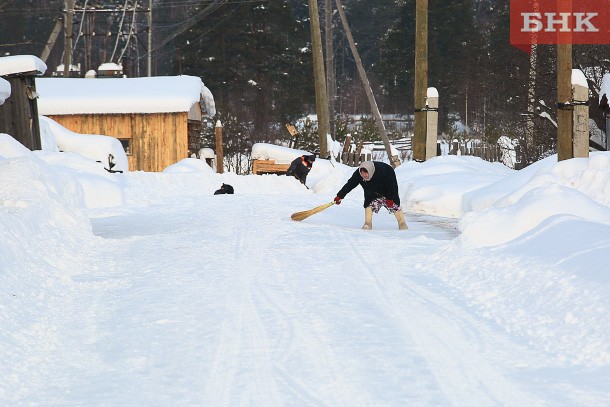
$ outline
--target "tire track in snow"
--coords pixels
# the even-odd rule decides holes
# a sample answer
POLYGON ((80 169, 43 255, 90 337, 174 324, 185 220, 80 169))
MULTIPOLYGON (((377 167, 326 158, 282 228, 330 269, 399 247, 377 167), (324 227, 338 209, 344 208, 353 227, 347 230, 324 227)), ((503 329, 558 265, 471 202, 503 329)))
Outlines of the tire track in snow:
MULTIPOLYGON (((329 405, 336 406, 347 405, 345 401, 352 400, 362 391, 345 374, 345 365, 335 350, 337 344, 330 341, 328 331, 327 320, 317 315, 312 315, 300 309, 299 305, 289 299, 285 294, 293 291, 287 287, 271 290, 259 285, 260 294, 267 304, 275 310, 279 321, 290 321, 287 327, 289 334, 276 349, 282 352, 282 359, 275 365, 276 378, 299 404, 314 405, 329 405), (304 362, 307 366, 302 365, 298 366, 301 370, 300 374, 289 370, 289 359, 294 359, 304 362), (306 382, 302 381, 312 371, 316 378, 310 376, 306 382)), ((277 258, 272 256, 270 260, 272 269, 279 264, 277 258)))
MULTIPOLYGON (((269 357, 271 346, 262 320, 253 297, 253 287, 256 278, 255 273, 265 266, 260 260, 252 264, 252 259, 261 257, 255 255, 264 253, 265 241, 259 239, 254 228, 241 228, 233 230, 234 262, 239 266, 235 268, 232 280, 235 284, 225 301, 226 317, 222 324, 218 348, 216 349, 209 375, 206 381, 204 395, 204 405, 222 406, 233 405, 254 400, 262 400, 271 405, 280 405, 280 398, 272 370, 272 364, 269 357), (249 387, 236 389, 236 384, 247 383, 249 387), (247 375, 250 380, 242 380, 241 375, 247 375), (241 397, 237 401, 234 397, 241 397)), ((253 214, 253 208, 247 206, 248 213, 253 214)))
MULTIPOLYGON (((496 368, 495 363, 513 365, 510 349, 498 351, 499 347, 516 347, 481 322, 477 321, 454 305, 446 298, 399 274, 393 274, 394 278, 388 280, 390 273, 384 274, 384 279, 380 278, 370 260, 364 257, 351 236, 348 236, 348 242, 352 255, 359 260, 362 269, 374 283, 377 301, 385 307, 388 316, 396 320, 406 343, 412 341, 425 359, 440 389, 451 404, 462 405, 465 401, 472 405, 542 405, 541 401, 517 386, 502 374, 502 370, 496 368), (488 338, 494 338, 494 343, 486 343, 488 338)), ((417 256, 416 260, 421 264, 425 264, 424 256, 417 256)), ((520 348, 519 355, 524 351, 520 348)))

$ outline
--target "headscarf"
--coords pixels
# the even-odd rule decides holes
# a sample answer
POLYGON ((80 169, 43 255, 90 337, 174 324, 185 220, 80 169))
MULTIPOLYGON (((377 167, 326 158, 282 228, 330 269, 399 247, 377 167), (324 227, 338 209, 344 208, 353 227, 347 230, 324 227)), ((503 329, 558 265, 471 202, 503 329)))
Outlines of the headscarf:
POLYGON ((371 180, 375 171, 375 167, 373 162, 371 161, 366 161, 360 164, 358 171, 360 171, 360 169, 364 169, 368 172, 369 176, 369 179, 364 181, 366 181, 371 180))

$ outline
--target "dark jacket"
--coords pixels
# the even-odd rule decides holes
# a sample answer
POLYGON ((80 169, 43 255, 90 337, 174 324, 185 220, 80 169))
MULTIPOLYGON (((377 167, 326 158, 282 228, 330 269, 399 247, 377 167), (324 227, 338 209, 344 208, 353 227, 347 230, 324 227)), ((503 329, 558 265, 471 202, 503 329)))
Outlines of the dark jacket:
POLYGON ((400 200, 398 192, 398 186, 395 171, 390 165, 382 162, 374 161, 375 170, 372 177, 369 181, 364 181, 362 177, 357 169, 346 183, 336 195, 342 199, 358 185, 361 185, 364 191, 364 208, 368 207, 373 200, 381 197, 393 200, 396 205, 400 206, 400 200))
POLYGON ((311 155, 303 155, 293 160, 289 168, 285 174, 289 176, 293 176, 298 179, 301 183, 305 184, 306 178, 310 171, 315 160, 315 156, 311 155))

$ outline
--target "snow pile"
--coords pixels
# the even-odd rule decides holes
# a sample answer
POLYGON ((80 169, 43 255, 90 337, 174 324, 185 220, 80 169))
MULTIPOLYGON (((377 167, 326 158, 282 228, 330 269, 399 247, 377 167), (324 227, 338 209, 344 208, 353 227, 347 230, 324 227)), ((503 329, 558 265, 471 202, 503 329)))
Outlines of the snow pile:
POLYGON ((10 136, 5 134, 0 134, 0 157, 8 158, 21 157, 34 161, 37 165, 41 165, 43 161, 50 165, 55 175, 71 180, 66 186, 68 192, 63 191, 68 195, 73 193, 78 196, 79 206, 91 208, 120 206, 124 204, 123 193, 119 178, 114 174, 110 174, 103 168, 103 164, 87 159, 75 154, 44 151, 32 152, 10 136), (76 186, 71 185, 74 180, 76 186))
POLYGON ((165 168, 162 172, 169 173, 175 173, 198 172, 202 172, 208 174, 214 174, 213 169, 203 160, 192 158, 187 158, 165 168))
POLYGON ((30 55, 18 55, 14 56, 10 56, 0 57, 0 76, 10 76, 10 75, 26 73, 30 74, 41 75, 45 73, 47 69, 46 65, 40 58, 30 55))
POLYGON ((509 332, 527 339, 532 347, 541 344, 546 351, 557 356, 558 362, 574 365, 605 366, 610 364, 609 330, 610 324, 610 301, 607 294, 610 289, 610 277, 606 260, 610 247, 610 152, 591 153, 590 159, 575 159, 558 162, 556 156, 547 158, 521 171, 496 171, 495 166, 467 157, 441 157, 422 164, 415 163, 401 166, 397 171, 406 206, 420 212, 459 217, 460 236, 435 257, 435 269, 443 281, 466 297, 471 305, 509 332))
POLYGON ((120 141, 113 137, 102 135, 81 134, 70 131, 51 119, 40 115, 41 140, 50 140, 54 139, 57 146, 61 151, 68 152, 73 152, 91 160, 101 162, 106 169, 110 169, 116 171, 128 171, 128 159, 120 141), (110 161, 115 165, 110 168, 110 161))
POLYGON ((463 198, 465 193, 483 188, 496 181, 503 179, 511 170, 498 163, 488 163, 478 158, 465 156, 442 156, 433 158, 422 164, 413 161, 402 165, 396 169, 403 208, 409 211, 419 212, 448 217, 461 217, 467 209, 466 204, 463 198))
MULTIPOLYGON (((488 199, 491 195, 487 193, 487 208, 480 204, 470 206, 478 208, 462 218, 460 222, 461 239, 464 243, 478 247, 496 245, 507 242, 525 234, 535 228, 548 218, 559 216, 575 216, 588 221, 610 224, 610 155, 606 153, 592 153, 591 159, 574 159, 556 163, 556 157, 550 157, 540 162, 526 173, 536 171, 529 177, 514 177, 508 185, 514 188, 510 191, 504 187, 504 194, 497 192, 503 189, 495 186, 497 200, 488 199)), ((493 186, 487 189, 494 190, 493 186)))
POLYGON ((26 156, 32 152, 24 146, 9 135, 4 133, 0 133, 0 157, 8 158, 12 158, 26 156))
MULTIPOLYGON (((53 363, 57 350, 63 346, 58 336, 58 328, 63 320, 70 317, 73 303, 73 275, 83 272, 83 260, 87 257, 89 243, 92 238, 90 221, 82 208, 83 199, 80 187, 73 177, 37 159, 31 153, 20 157, 8 159, 0 158, 0 253, 0 284, 2 291, 0 306, 0 396, 3 404, 20 404, 9 400, 19 400, 22 395, 37 391, 37 385, 44 382, 47 373, 45 367, 53 363)), ((2 152, 6 151, 5 142, 0 142, 2 152)))

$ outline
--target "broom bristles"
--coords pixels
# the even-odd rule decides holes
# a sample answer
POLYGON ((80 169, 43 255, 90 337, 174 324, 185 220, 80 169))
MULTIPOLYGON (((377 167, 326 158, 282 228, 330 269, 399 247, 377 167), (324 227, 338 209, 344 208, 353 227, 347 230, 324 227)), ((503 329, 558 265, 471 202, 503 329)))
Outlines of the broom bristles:
POLYGON ((300 212, 295 213, 291 215, 291 219, 297 221, 301 221, 309 217, 326 209, 335 204, 334 200, 333 202, 327 203, 316 207, 312 209, 300 212))

